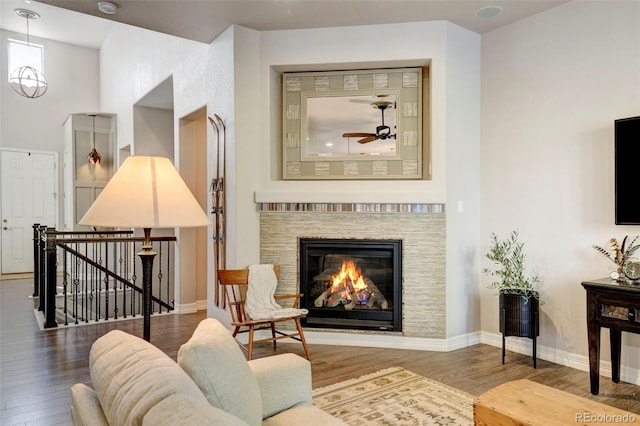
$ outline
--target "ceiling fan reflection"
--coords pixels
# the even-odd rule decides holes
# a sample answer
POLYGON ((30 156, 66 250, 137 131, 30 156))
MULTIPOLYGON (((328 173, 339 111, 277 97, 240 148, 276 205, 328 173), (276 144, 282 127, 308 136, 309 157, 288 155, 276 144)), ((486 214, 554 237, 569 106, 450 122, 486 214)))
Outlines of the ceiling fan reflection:
POLYGON ((362 132, 348 133, 344 133, 342 137, 359 137, 358 143, 363 144, 378 140, 395 139, 397 134, 391 134, 391 128, 384 123, 384 111, 392 107, 395 108, 395 103, 387 101, 378 101, 371 104, 373 107, 381 111, 381 118, 382 124, 376 127, 375 133, 366 133, 362 132))

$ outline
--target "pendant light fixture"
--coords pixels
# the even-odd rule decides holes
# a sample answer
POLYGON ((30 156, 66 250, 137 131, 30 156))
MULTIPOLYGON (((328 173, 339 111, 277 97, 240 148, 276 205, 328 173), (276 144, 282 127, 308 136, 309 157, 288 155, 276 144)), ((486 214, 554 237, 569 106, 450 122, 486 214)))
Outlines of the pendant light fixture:
POLYGON ((93 121, 92 127, 91 142, 92 149, 87 158, 90 163, 94 165, 99 164, 101 160, 101 156, 98 152, 95 147, 95 141, 96 137, 95 128, 95 124, 96 114, 86 114, 92 117, 93 121))
MULTIPOLYGON (((13 71, 10 76, 10 82, 13 89, 22 96, 29 98, 38 98, 46 93, 48 86, 46 78, 39 70, 29 65, 25 65, 13 71)), ((14 9, 17 16, 26 18, 27 24, 27 46, 30 47, 29 28, 29 19, 39 19, 40 15, 33 11, 25 9, 14 9)))

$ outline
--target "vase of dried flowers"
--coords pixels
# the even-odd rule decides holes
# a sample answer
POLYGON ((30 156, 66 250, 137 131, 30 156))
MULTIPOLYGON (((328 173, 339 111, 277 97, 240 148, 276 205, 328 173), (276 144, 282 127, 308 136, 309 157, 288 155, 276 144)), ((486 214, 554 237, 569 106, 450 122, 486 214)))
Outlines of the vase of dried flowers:
POLYGON ((640 247, 636 242, 640 236, 635 236, 631 241, 631 243, 627 245, 627 240, 628 236, 625 236, 621 244, 618 244, 616 238, 612 238, 609 240, 610 250, 606 250, 600 246, 594 245, 592 247, 605 256, 616 265, 616 271, 611 272, 611 278, 620 281, 624 281, 624 268, 626 264, 631 258, 631 257, 640 247))

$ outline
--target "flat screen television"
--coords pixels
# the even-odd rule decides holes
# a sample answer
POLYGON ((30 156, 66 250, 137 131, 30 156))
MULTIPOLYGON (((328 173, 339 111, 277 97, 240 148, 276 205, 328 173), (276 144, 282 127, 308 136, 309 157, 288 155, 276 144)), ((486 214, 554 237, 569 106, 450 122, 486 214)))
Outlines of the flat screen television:
POLYGON ((640 225, 640 116, 614 120, 615 137, 615 225, 640 225))

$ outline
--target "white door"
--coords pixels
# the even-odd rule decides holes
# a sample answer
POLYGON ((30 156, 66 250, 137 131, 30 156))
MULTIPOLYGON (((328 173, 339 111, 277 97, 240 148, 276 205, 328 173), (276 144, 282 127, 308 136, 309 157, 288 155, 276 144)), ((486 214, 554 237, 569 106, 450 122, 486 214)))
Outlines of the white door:
POLYGON ((16 151, 0 150, 1 225, 2 247, 0 270, 3 274, 10 273, 29 272, 33 271, 33 223, 56 227, 55 223, 57 207, 56 192, 56 153, 37 153, 25 151, 16 151))

